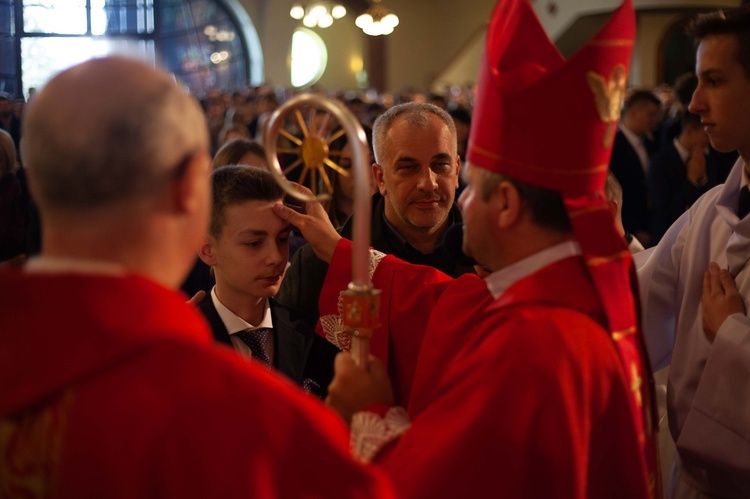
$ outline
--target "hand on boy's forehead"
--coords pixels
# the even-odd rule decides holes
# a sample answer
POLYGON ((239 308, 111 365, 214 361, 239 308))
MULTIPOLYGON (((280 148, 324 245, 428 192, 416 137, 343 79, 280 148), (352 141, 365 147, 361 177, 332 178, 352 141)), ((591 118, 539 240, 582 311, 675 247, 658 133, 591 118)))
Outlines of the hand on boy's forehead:
POLYGON ((271 235, 274 236, 278 234, 282 234, 290 232, 292 228, 290 224, 286 224, 285 226, 278 230, 271 232, 267 230, 263 229, 247 228, 238 232, 238 235, 243 236, 267 236, 271 235))
POLYGON ((278 201, 262 201, 252 200, 229 206, 226 212, 224 228, 225 228, 225 234, 235 234, 241 236, 275 236, 279 234, 288 233, 291 229, 290 223, 280 218, 273 210, 273 206, 278 201))

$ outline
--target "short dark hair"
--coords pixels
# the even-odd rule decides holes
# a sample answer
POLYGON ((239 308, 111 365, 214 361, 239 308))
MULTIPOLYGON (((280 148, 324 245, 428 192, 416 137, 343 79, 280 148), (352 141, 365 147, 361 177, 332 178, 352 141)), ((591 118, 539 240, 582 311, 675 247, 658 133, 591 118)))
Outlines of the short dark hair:
POLYGON ((448 111, 449 115, 456 121, 464 123, 467 125, 471 125, 471 113, 465 108, 460 106, 448 111))
POLYGON ((659 107, 661 106, 661 102, 658 98, 653 92, 649 90, 640 89, 632 92, 625 100, 623 107, 623 111, 627 111, 634 106, 644 103, 650 103, 654 104, 659 107))
POLYGON ((243 156, 249 153, 252 153, 262 158, 266 158, 266 152, 263 146, 257 142, 242 138, 237 138, 228 142, 221 147, 216 154, 211 164, 211 169, 216 169, 222 166, 234 164, 238 164, 243 156))
POLYGON ((274 201, 282 199, 284 195, 283 189, 275 180, 271 172, 260 167, 241 165, 226 165, 215 170, 211 176, 213 188, 213 196, 210 225, 210 233, 213 237, 218 239, 221 235, 225 220, 225 215, 227 208, 233 205, 247 201, 274 201))
POLYGON ((504 174, 489 171, 479 167, 473 166, 480 174, 482 180, 480 193, 483 200, 487 201, 492 193, 502 181, 508 181, 517 189, 521 198, 531 212, 533 222, 542 227, 561 233, 570 233, 573 229, 560 192, 539 187, 526 183, 504 174))
POLYGON ((731 10, 714 12, 697 16, 688 27, 687 32, 688 36, 692 37, 696 46, 707 36, 718 35, 734 35, 737 40, 737 50, 735 57, 742 67, 747 77, 750 78, 750 4, 746 4, 731 10))
POLYGON ((674 86, 674 90, 676 98, 686 108, 691 101, 698 84, 698 79, 696 73, 691 72, 681 74, 675 81, 674 86))
POLYGON ((537 225, 562 233, 569 233, 573 230, 560 192, 546 189, 529 184, 509 177, 508 179, 518 190, 522 199, 526 202, 532 213, 532 219, 537 225))

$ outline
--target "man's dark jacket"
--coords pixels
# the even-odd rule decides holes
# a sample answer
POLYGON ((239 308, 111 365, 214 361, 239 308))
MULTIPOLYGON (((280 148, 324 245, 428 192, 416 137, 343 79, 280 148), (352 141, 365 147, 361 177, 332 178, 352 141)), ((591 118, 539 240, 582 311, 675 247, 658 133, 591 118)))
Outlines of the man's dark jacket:
MULTIPOLYGON (((278 302, 302 312, 308 324, 315 325, 318 319, 318 302, 329 264, 318 259, 309 245, 305 245, 296 252, 282 282, 281 288, 275 298, 278 302)), ((441 243, 432 254, 427 255, 423 254, 404 241, 402 237, 394 232, 385 221, 385 199, 377 192, 372 198, 371 239, 371 246, 378 251, 395 256, 410 263, 431 266, 453 277, 457 277, 465 273, 474 272, 473 268, 457 264, 445 250, 441 243)), ((344 238, 352 238, 353 220, 351 216, 339 231, 344 238)), ((462 223, 461 211, 455 203, 450 212, 451 224, 462 223)))

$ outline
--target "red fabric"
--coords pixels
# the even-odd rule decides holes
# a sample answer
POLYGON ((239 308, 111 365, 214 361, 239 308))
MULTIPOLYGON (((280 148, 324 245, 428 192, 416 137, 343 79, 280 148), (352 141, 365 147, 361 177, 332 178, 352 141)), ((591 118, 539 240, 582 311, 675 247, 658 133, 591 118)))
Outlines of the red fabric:
MULTIPOLYGON (((410 380, 403 374, 398 381, 410 387, 408 410, 413 425, 378 459, 393 479, 400 498, 463 497, 649 498, 644 452, 638 440, 638 428, 630 408, 630 387, 617 353, 605 327, 605 315, 581 258, 566 258, 514 284, 495 301, 480 278, 469 274, 451 282, 432 268, 409 265, 389 256, 380 263, 373 277, 374 286, 390 296, 381 314, 388 319, 388 340, 393 344, 419 341, 417 368, 402 363, 413 359, 390 360, 391 368, 403 373, 414 373, 410 380), (414 308, 432 311, 427 319, 413 312, 414 308)), ((323 288, 328 296, 340 291, 349 274, 339 258, 349 263, 349 242, 341 242, 323 288)))
POLYGON ((391 497, 390 487, 382 473, 355 463, 349 457, 348 433, 339 418, 281 377, 213 343, 204 320, 184 303, 185 297, 138 276, 116 277, 73 275, 41 275, 7 272, 0 274, 0 488, 14 497, 296 497, 391 497))
POLYGON ((625 87, 635 35, 635 16, 631 0, 625 0, 601 30, 569 60, 563 58, 546 35, 527 0, 499 0, 490 22, 467 154, 468 163, 495 172, 505 174, 532 185, 560 192, 564 198, 567 212, 588 266, 588 272, 599 294, 606 316, 606 326, 615 341, 630 385, 638 388, 632 392, 631 409, 638 417, 639 433, 647 454, 650 473, 657 481, 659 476, 656 452, 656 424, 658 420, 644 343, 634 296, 638 295, 633 262, 625 242, 616 229, 604 199, 603 191, 620 107, 625 94, 625 87))
MULTIPOLYGON (((419 282, 410 283, 411 293, 398 296, 399 306, 409 309, 413 326, 412 334, 395 336, 389 333, 396 325, 390 315, 394 295, 391 289, 381 288, 380 328, 373 332, 371 340, 371 353, 387 364, 394 391, 396 404, 406 406, 409 399, 414 371, 424 332, 434 302, 437 298, 439 290, 434 293, 432 288, 423 288, 419 282)), ((350 240, 342 239, 336 248, 319 299, 319 316, 339 315, 338 306, 339 292, 346 288, 351 280, 352 245, 350 240)), ((451 282, 452 278, 436 270, 431 281, 451 282)), ((378 273, 391 272, 385 267, 379 268, 378 273)), ((317 331, 321 336, 326 337, 319 325, 317 331)), ((387 255, 384 260, 396 260, 394 256, 387 255)), ((394 271, 396 267, 387 267, 394 271)))
MULTIPOLYGON (((587 74, 594 73, 610 84, 615 68, 628 69, 635 33, 635 18, 631 0, 626 0, 600 32, 567 61, 561 56, 545 33, 527 0, 500 0, 496 7, 489 26, 467 154, 468 161, 472 164, 541 187, 562 192, 567 197, 602 191, 612 144, 604 145, 606 137, 613 137, 616 123, 601 119, 597 97, 587 80, 587 74)), ((615 110, 619 109, 624 93, 613 92, 615 110)))

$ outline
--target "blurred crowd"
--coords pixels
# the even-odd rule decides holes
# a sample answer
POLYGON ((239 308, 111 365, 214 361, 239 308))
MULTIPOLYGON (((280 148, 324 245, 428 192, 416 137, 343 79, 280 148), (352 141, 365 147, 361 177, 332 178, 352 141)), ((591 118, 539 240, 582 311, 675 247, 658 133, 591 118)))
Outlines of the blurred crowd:
MULTIPOLYGON (((737 157, 736 153, 719 153, 711 148, 697 116, 686 110, 697 83, 695 74, 681 75, 672 85, 662 83, 652 89, 630 89, 624 102, 619 130, 610 165, 623 190, 623 221, 628 238, 635 237, 646 247, 656 244, 669 226, 702 194, 710 188, 723 182, 737 157)), ((209 128, 212 153, 215 157, 228 142, 242 140, 217 158, 216 166, 237 163, 250 150, 254 156, 244 158, 250 164, 267 167, 263 134, 265 123, 278 107, 300 92, 289 88, 264 85, 229 91, 214 90, 199 99, 209 128)), ((22 265, 25 255, 38 253, 40 242, 38 217, 27 183, 19 148, 25 100, 0 93, 0 127, 10 138, 3 137, 3 161, 0 172, 0 260, 22 265)), ((327 91, 313 86, 307 92, 338 100, 359 120, 369 137, 376 118, 393 105, 408 102, 427 102, 447 111, 455 122, 459 157, 465 160, 476 89, 475 85, 454 85, 437 94, 407 90, 397 93, 380 93, 374 90, 327 91)), ((332 200, 327 204, 334 226, 341 226, 351 213, 351 184, 346 177, 331 171, 332 200)), ((328 140, 340 129, 335 119, 319 110, 315 113, 302 113, 310 134, 328 140)), ((343 136, 329 144, 332 159, 349 168, 352 150, 343 136)), ((293 166, 298 153, 279 153, 281 168, 293 166)), ((284 127, 293 135, 300 137, 304 134, 292 116, 284 127)), ((302 168, 292 168, 288 175, 291 180, 299 181, 302 168)), ((282 137, 279 147, 289 149, 290 142, 282 137)), ((311 186, 309 177, 301 183, 311 186)))

